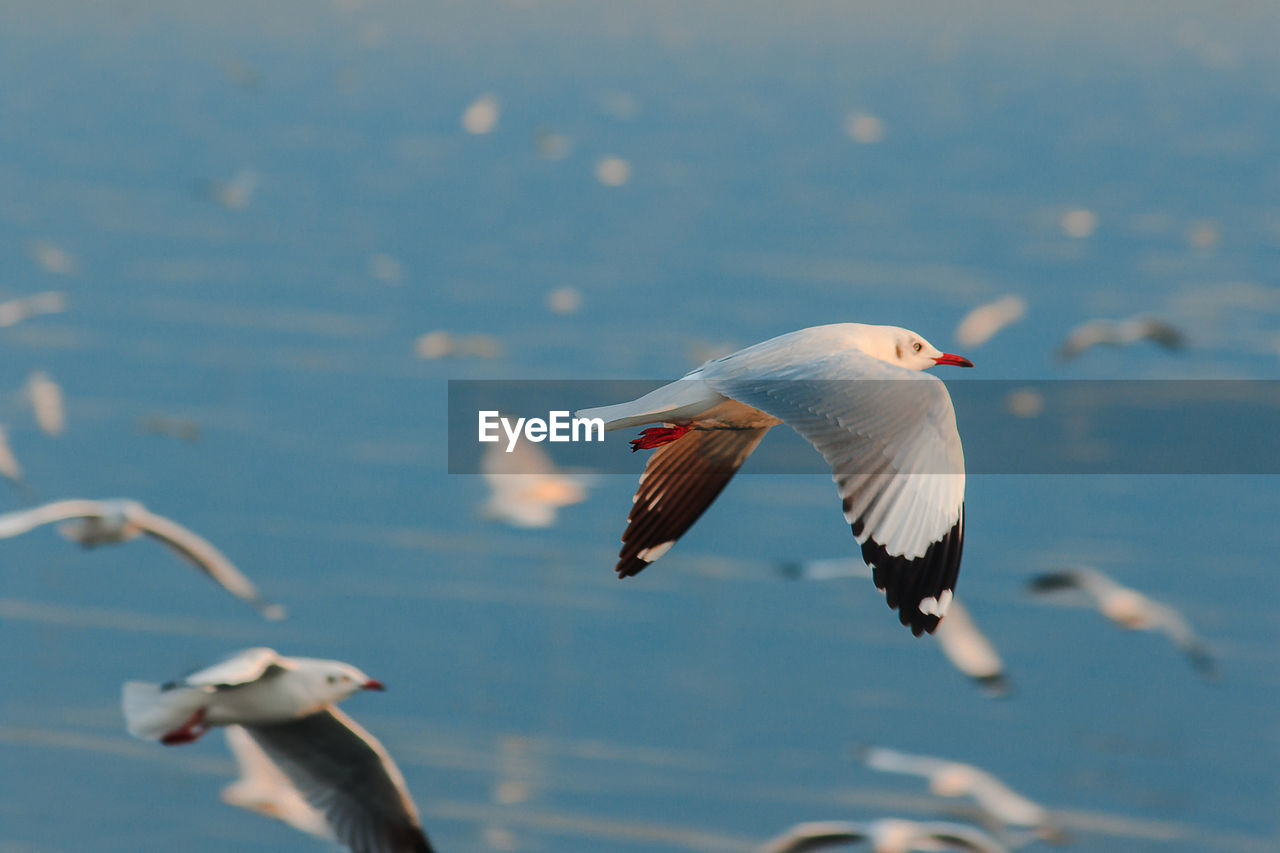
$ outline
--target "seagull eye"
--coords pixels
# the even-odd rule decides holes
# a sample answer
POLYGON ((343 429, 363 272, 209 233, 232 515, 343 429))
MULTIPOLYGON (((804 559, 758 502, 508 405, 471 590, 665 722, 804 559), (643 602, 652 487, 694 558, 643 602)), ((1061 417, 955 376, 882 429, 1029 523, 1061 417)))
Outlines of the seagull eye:
POLYGON ((333 684, 337 682, 337 677, 333 675, 327 676, 327 680, 329 684, 333 684))
POLYGON ((913 350, 918 353, 922 350, 922 344, 919 342, 915 342, 913 345, 913 350))

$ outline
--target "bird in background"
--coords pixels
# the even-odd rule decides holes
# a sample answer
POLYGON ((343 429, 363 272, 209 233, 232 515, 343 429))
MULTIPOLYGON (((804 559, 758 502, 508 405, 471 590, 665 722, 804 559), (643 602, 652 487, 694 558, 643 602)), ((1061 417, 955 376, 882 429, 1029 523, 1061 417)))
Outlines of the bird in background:
POLYGON ((966 358, 940 351, 916 333, 897 327, 845 323, 809 328, 786 334, 705 364, 676 381, 631 402, 579 411, 577 417, 604 419, 606 431, 659 422, 632 442, 633 450, 657 449, 648 461, 630 511, 616 570, 620 578, 635 575, 666 553, 707 508, 772 426, 786 422, 813 444, 831 466, 845 517, 879 588, 915 635, 934 630, 950 604, 960 564, 964 531, 964 460, 950 397, 940 379, 920 371, 936 365, 973 366, 966 358))
POLYGON ((556 521, 558 508, 583 502, 587 495, 586 485, 582 478, 560 472, 545 449, 521 436, 509 450, 505 441, 487 445, 481 458, 480 469, 489 490, 489 498, 481 510, 485 516, 520 528, 543 528, 552 526, 556 521))
POLYGON ((955 331, 955 338, 958 343, 967 347, 976 347, 985 343, 1006 327, 1019 321, 1026 315, 1027 305, 1025 298, 1014 295, 1010 295, 977 307, 972 310, 962 318, 955 331))
POLYGON ((1214 658, 1184 617, 1169 605, 1153 600, 1137 590, 1124 586, 1096 569, 1079 566, 1039 575, 1028 581, 1031 593, 1041 594, 1072 590, 1084 593, 1104 616, 1115 624, 1130 630, 1159 631, 1177 646, 1196 670, 1206 677, 1216 677, 1217 667, 1214 658))
POLYGON ((1180 330, 1164 321, 1150 317, 1138 317, 1124 320, 1095 319, 1074 327, 1060 346, 1057 352, 1058 359, 1063 362, 1073 360, 1086 350, 1096 346, 1127 346, 1145 340, 1149 340, 1168 350, 1176 351, 1186 347, 1186 336, 1180 330))
MULTIPOLYGON (((212 727, 238 725, 260 751, 253 760, 266 759, 288 782, 310 809, 322 815, 326 831, 355 853, 431 853, 432 849, 399 769, 381 743, 335 705, 362 690, 384 690, 383 685, 355 667, 341 661, 282 656, 268 648, 254 648, 233 654, 217 663, 161 685, 130 681, 122 689, 122 706, 129 734, 173 746, 196 741, 212 727)), ((317 829, 312 812, 290 811, 307 832, 317 829)), ((267 800, 279 803, 278 776, 273 776, 276 793, 267 800)), ((256 781, 262 781, 262 767, 257 768, 256 781)))
POLYGON ((836 847, 845 847, 852 843, 867 842, 874 853, 910 853, 914 851, 968 851, 972 853, 1008 853, 1003 844, 977 828, 960 823, 935 821, 923 822, 886 818, 867 822, 823 821, 796 824, 761 847, 758 853, 800 853, 836 847))
MULTIPOLYGON (((953 597, 945 619, 941 620, 934 634, 941 650, 950 663, 980 686, 989 696, 1000 698, 1008 695, 1010 686, 1003 661, 988 638, 978 629, 967 609, 957 597, 953 597)), ((841 578, 870 578, 873 571, 857 558, 821 558, 799 561, 776 563, 776 570, 781 576, 794 580, 820 581, 841 578)))
POLYGON ((286 610, 280 605, 264 600, 253 583, 219 550, 206 540, 178 523, 150 511, 138 501, 127 499, 92 500, 88 499, 65 499, 0 515, 0 539, 13 537, 50 523, 58 523, 58 533, 86 548, 125 542, 145 535, 162 543, 236 597, 255 607, 265 618, 273 620, 284 618, 286 610))
POLYGON ((51 436, 61 435, 65 427, 65 412, 62 388, 44 372, 38 370, 31 373, 24 387, 24 392, 28 401, 32 408, 36 422, 42 431, 51 436))
POLYGON ((927 756, 903 753, 887 748, 876 747, 867 750, 863 758, 867 766, 875 770, 922 776, 928 780, 931 793, 943 797, 970 797, 987 818, 1002 830, 1012 827, 1030 829, 1038 838, 1055 843, 1064 843, 1069 839, 1047 809, 1017 793, 991 774, 972 765, 927 756))

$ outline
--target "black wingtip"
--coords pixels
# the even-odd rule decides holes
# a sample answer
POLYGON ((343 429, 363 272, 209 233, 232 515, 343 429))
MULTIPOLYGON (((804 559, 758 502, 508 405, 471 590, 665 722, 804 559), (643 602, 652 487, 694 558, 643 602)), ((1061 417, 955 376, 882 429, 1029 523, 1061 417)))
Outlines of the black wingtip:
MULTIPOLYGON (((964 510, 962 505, 956 522, 947 534, 930 545, 923 556, 912 559, 889 554, 883 545, 868 537, 861 547, 863 558, 872 569, 874 584, 885 592, 888 607, 898 610, 900 622, 918 636, 936 631, 941 616, 921 611, 920 604, 931 598, 939 604, 945 594, 954 591, 963 549, 964 527, 964 510)), ((859 520, 851 525, 856 538, 862 526, 859 520)))

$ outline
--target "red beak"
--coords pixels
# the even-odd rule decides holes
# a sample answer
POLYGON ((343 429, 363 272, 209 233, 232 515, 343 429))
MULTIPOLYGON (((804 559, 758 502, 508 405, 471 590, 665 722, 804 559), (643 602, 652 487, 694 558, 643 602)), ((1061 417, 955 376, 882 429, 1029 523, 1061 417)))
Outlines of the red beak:
POLYGON ((958 355, 947 353, 943 353, 941 356, 934 359, 936 365, 950 365, 962 367, 974 367, 973 363, 968 359, 958 355))
POLYGON ((368 690, 385 691, 385 687, 381 681, 371 679, 362 685, 362 689, 368 690))

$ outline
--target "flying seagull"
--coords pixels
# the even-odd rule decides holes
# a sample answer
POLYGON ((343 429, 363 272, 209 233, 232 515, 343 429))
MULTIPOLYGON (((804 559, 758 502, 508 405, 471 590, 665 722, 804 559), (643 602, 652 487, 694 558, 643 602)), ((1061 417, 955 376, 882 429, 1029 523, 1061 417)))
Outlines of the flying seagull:
POLYGON ((1037 837, 1056 843, 1063 843, 1067 837, 1045 808, 1012 790, 993 775, 975 766, 926 756, 903 753, 884 748, 872 748, 866 752, 865 762, 872 769, 926 777, 932 794, 944 797, 971 797, 982 812, 1003 827, 1027 828, 1035 831, 1037 837))
POLYGON ((1089 568, 1073 568, 1040 575, 1030 580, 1029 587, 1033 593, 1044 593, 1072 589, 1084 592, 1106 618, 1126 629, 1159 631, 1165 634, 1186 656, 1191 664, 1201 673, 1211 677, 1216 674, 1216 666, 1213 658, 1184 617, 1172 607, 1153 600, 1137 590, 1124 586, 1099 571, 1089 568))
POLYGON ((940 379, 918 371, 940 364, 972 367, 969 360, 938 350, 916 333, 897 327, 845 323, 808 328, 777 337, 706 364, 682 378, 631 402, 581 411, 576 416, 602 418, 608 431, 659 422, 632 442, 633 450, 659 448, 649 460, 633 502, 616 571, 620 577, 633 576, 666 553, 716 497, 771 427, 785 422, 810 441, 832 467, 845 516, 879 587, 915 635, 934 630, 951 600, 961 558, 964 529, 964 462, 950 397, 940 379))
POLYGON ((978 346, 985 343, 1005 327, 1017 322, 1023 318, 1027 309, 1027 303, 1021 296, 1010 295, 980 306, 971 311, 962 318, 955 331, 955 338, 963 346, 978 346))
POLYGON ((137 501, 126 499, 91 500, 85 499, 66 499, 0 515, 0 539, 17 536, 45 524, 59 522, 58 532, 87 548, 110 543, 125 542, 145 534, 161 542, 198 568, 229 592, 257 608, 266 619, 283 619, 284 607, 263 600, 252 582, 237 569, 224 554, 205 539, 175 522, 151 512, 137 501))
POLYGON ((1125 346, 1144 340, 1150 340, 1169 350, 1181 350, 1186 344, 1185 334, 1166 322, 1150 317, 1138 317, 1126 320, 1095 319, 1077 326, 1070 331, 1057 353, 1059 360, 1066 361, 1073 359, 1089 348, 1100 345, 1125 346))
POLYGON ((548 454, 540 446, 521 437, 508 452, 504 443, 489 444, 481 458, 480 469, 491 494, 483 509, 484 515, 521 528, 545 528, 555 524, 558 508, 582 502, 586 497, 586 488, 581 479, 560 472, 548 454))
POLYGON ((245 650, 163 686, 133 681, 123 685, 122 704, 129 732, 135 736, 172 745, 194 742, 211 727, 238 725, 297 792, 308 807, 322 815, 326 830, 355 853, 431 853, 432 849, 398 768, 378 740, 334 706, 360 690, 383 690, 383 685, 349 664, 331 660, 283 657, 267 647, 245 650))
POLYGON ((1008 695, 1010 688, 1003 661, 988 638, 979 630, 966 607, 957 599, 953 598, 947 617, 940 623, 935 635, 944 654, 953 665, 980 686, 989 696, 1000 697, 1008 695))
MULTIPOLYGON (((954 666, 980 686, 989 696, 1006 697, 1010 689, 1003 662, 993 645, 977 627, 968 611, 957 598, 953 596, 945 619, 940 622, 934 634, 943 653, 954 666)), ((872 571, 862 561, 855 558, 820 558, 800 561, 780 563, 775 566, 778 573, 787 579, 819 581, 850 577, 872 578, 872 571)))
POLYGON ((990 836, 971 826, 950 822, 919 822, 894 819, 881 819, 869 822, 828 821, 800 823, 768 842, 760 849, 760 853, 802 853, 865 841, 869 843, 874 853, 910 853, 914 851, 969 851, 973 853, 1007 853, 1007 848, 990 836))

